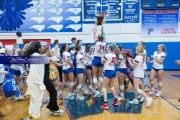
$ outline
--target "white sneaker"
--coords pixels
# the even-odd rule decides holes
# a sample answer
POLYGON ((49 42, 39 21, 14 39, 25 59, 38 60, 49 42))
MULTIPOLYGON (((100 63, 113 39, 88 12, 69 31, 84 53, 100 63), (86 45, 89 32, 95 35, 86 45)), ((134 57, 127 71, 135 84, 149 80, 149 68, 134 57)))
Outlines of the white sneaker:
POLYGON ((57 95, 59 98, 60 99, 64 98, 63 97, 61 93, 57 94, 57 95))
POLYGON ((52 115, 55 113, 53 111, 49 111, 49 114, 52 115))
POLYGON ((19 97, 15 96, 14 100, 18 101, 19 100, 23 100, 25 98, 21 95, 17 96, 19 97))
POLYGON ((76 97, 76 100, 84 100, 85 99, 84 96, 80 95, 79 93, 76 97))
POLYGON ((69 100, 74 100, 74 95, 70 95, 72 96, 67 96, 66 99, 69 100))
POLYGON ((93 89, 91 84, 90 86, 89 84, 89 89, 92 90, 93 89))
POLYGON ((139 101, 139 102, 143 102, 145 99, 146 98, 142 97, 141 98, 139 101))
POLYGON ((124 100, 124 97, 120 96, 118 96, 118 101, 120 101, 124 100))
POLYGON ((146 101, 146 108, 149 108, 153 100, 153 99, 148 97, 146 101))
POLYGON ((149 93, 151 95, 155 94, 154 93, 154 89, 152 88, 149 93))
POLYGON ((101 95, 99 91, 96 91, 94 96, 92 97, 101 97, 101 95))
POLYGON ((59 111, 54 111, 54 115, 62 115, 64 112, 64 110, 57 110, 59 111))
POLYGON ((89 89, 87 87, 85 90, 84 88, 84 93, 87 94, 89 93, 89 89))
POLYGON ((140 95, 138 95, 138 99, 141 99, 143 97, 140 95))
POLYGON ((161 91, 158 91, 156 95, 156 97, 160 97, 162 95, 161 91))
POLYGON ((139 101, 136 99, 131 100, 133 101, 129 101, 129 104, 139 104, 139 101))

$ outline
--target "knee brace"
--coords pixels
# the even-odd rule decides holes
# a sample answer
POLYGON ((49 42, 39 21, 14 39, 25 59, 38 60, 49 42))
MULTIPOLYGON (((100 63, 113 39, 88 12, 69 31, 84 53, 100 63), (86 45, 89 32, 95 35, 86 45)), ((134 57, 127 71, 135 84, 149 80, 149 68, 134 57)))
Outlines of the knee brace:
POLYGON ((159 81, 158 86, 162 86, 162 82, 160 82, 159 81))
POLYGON ((144 93, 143 92, 141 89, 137 89, 137 93, 140 94, 144 93))
POLYGON ((114 87, 109 88, 112 90, 110 91, 114 90, 114 87))
POLYGON ((154 81, 151 81, 150 84, 154 84, 154 81))
POLYGON ((82 84, 79 84, 78 87, 80 90, 82 88, 82 84))
POLYGON ((75 84, 75 82, 70 82, 70 86, 74 86, 75 84))
POLYGON ((120 90, 124 90, 125 89, 124 85, 120 85, 120 88, 119 86, 120 90))
POLYGON ((106 88, 102 88, 102 92, 106 92, 107 91, 106 88))
POLYGON ((100 77, 97 79, 101 82, 104 80, 102 79, 104 78, 100 77))
POLYGON ((93 83, 96 84, 97 82, 97 78, 93 78, 93 83))

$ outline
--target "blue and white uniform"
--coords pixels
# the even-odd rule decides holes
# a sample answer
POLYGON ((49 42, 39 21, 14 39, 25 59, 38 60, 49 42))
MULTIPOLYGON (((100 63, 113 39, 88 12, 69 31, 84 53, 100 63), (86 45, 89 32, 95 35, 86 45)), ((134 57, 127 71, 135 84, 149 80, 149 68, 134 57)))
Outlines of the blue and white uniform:
POLYGON ((100 41, 96 40, 95 43, 94 57, 92 63, 93 66, 98 66, 96 67, 100 66, 104 66, 103 65, 101 62, 102 54, 98 51, 105 51, 106 43, 107 45, 106 41, 100 41))
POLYGON ((144 71, 142 66, 144 61, 143 60, 143 56, 141 56, 137 55, 134 60, 133 63, 138 65, 133 69, 133 77, 138 78, 142 80, 143 80, 144 76, 144 71))
POLYGON ((106 61, 104 65, 104 71, 105 69, 104 76, 110 79, 116 76, 115 66, 114 66, 116 59, 116 55, 113 53, 109 53, 105 55, 103 59, 107 60, 106 61))
MULTIPOLYGON (((66 61, 71 60, 71 62, 72 64, 71 55, 69 52, 63 52, 63 54, 62 58, 63 64, 67 63, 66 62, 66 61)), ((73 72, 73 71, 70 65, 68 64, 64 65, 63 67, 62 69, 65 74, 69 74, 69 73, 73 72)))
POLYGON ((20 76, 21 76, 20 66, 17 64, 11 64, 11 67, 10 67, 12 70, 13 75, 20 76))
POLYGON ((83 55, 80 53, 78 53, 76 57, 76 62, 77 64, 76 69, 76 73, 77 75, 80 74, 84 73, 85 66, 82 61, 84 61, 84 55, 83 55))
MULTIPOLYGON (((153 67, 152 67, 156 72, 160 70, 163 70, 164 69, 164 65, 163 64, 159 64, 156 60, 153 60, 153 67)), ((160 52, 155 51, 154 54, 154 58, 155 56, 158 60, 165 59, 166 55, 164 52, 158 53, 160 52)))
POLYGON ((94 55, 93 54, 89 55, 89 57, 87 59, 86 69, 88 69, 92 70, 92 62, 94 55))
POLYGON ((120 63, 120 65, 118 67, 118 71, 121 73, 126 75, 128 71, 127 72, 126 62, 126 58, 124 58, 122 54, 119 54, 119 56, 118 60, 120 63))

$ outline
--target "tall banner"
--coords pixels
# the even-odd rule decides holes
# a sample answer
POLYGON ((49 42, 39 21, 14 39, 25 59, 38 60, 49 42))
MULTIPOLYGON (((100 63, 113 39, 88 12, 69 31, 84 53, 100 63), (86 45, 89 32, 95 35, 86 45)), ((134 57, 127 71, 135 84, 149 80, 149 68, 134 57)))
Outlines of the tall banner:
POLYGON ((138 23, 139 21, 139 9, 140 11, 139 4, 139 0, 124 0, 123 3, 123 23, 138 23))
POLYGON ((178 36, 178 32, 179 14, 179 10, 177 9, 168 9, 164 10, 143 10, 142 14, 141 27, 141 35, 144 36, 174 36, 178 36))

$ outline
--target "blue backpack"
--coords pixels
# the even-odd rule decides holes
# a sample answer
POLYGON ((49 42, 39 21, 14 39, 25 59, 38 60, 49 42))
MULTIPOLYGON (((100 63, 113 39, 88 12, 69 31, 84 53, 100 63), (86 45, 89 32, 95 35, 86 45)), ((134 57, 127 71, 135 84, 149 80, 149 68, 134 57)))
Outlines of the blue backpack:
POLYGON ((3 84, 2 86, 3 90, 4 93, 6 97, 12 97, 13 95, 17 96, 21 95, 20 94, 19 90, 16 84, 16 82, 12 73, 11 69, 6 68, 4 69, 9 72, 7 73, 9 74, 5 75, 6 80, 3 84))

